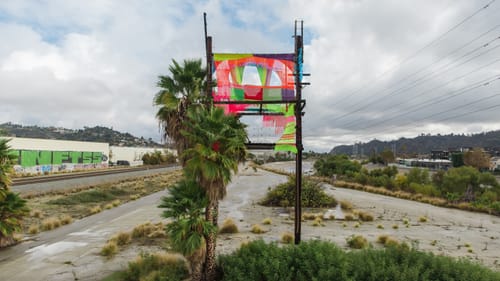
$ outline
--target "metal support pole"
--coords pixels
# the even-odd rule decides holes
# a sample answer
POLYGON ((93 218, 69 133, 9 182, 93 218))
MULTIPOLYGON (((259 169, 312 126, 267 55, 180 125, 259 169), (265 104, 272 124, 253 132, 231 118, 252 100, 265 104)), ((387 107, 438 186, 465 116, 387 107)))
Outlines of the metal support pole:
MULTIPOLYGON (((302 152, 303 148, 302 141, 302 111, 301 100, 302 98, 301 93, 302 87, 301 83, 303 55, 302 26, 300 29, 300 35, 297 35, 297 29, 296 22, 295 39, 296 72, 295 75, 296 99, 297 101, 295 106, 296 130, 296 145, 297 149, 296 160, 296 179, 295 222, 294 232, 295 244, 299 244, 301 240, 301 228, 302 208, 301 204, 302 180, 302 152)), ((304 24, 301 21, 301 26, 304 24)))
POLYGON ((212 37, 207 35, 207 24, 206 13, 203 13, 204 19, 204 32, 205 36, 206 54, 206 76, 207 74, 206 83, 206 90, 207 102, 212 100, 212 56, 213 58, 212 51, 212 37))

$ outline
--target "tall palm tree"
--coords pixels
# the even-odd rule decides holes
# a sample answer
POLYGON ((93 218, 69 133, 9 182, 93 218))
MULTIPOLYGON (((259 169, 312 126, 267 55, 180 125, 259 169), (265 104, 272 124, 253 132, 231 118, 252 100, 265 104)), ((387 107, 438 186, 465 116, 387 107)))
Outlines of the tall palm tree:
MULTIPOLYGON (((170 76, 159 76, 159 80, 156 85, 162 89, 154 96, 154 105, 159 107, 156 116, 160 123, 161 128, 165 140, 169 139, 174 142, 179 156, 189 145, 181 132, 187 114, 188 108, 200 105, 206 101, 206 95, 202 95, 207 71, 202 68, 201 58, 195 60, 184 60, 182 65, 174 60, 169 68, 170 76)), ((180 158, 181 164, 184 164, 184 160, 180 158)))
POLYGON ((10 154, 10 149, 8 145, 8 139, 0 139, 0 248, 14 243, 12 236, 15 231, 19 231, 21 228, 21 222, 23 217, 28 214, 29 210, 26 206, 26 201, 20 198, 18 194, 13 193, 8 189, 11 183, 10 174, 12 171, 12 165, 16 158, 15 155, 10 154))
POLYGON ((203 189, 195 181, 189 180, 182 180, 169 189, 169 196, 162 198, 162 203, 158 206, 166 209, 163 213, 164 217, 173 219, 173 221, 167 225, 167 229, 170 239, 170 243, 173 249, 181 253, 187 258, 190 263, 190 271, 192 280, 202 280, 203 274, 203 263, 205 259, 206 247, 205 237, 211 233, 215 233, 215 228, 211 222, 205 220, 205 209, 208 204, 208 199, 203 189))
MULTIPOLYGON (((188 113, 187 117, 186 128, 182 133, 193 146, 184 151, 184 155, 186 160, 185 171, 187 177, 196 181, 204 188, 208 198, 208 205, 205 215, 207 221, 212 222, 215 227, 217 224, 219 200, 223 199, 226 194, 226 185, 230 182, 231 178, 232 172, 237 172, 239 163, 245 160, 246 152, 245 142, 246 138, 245 125, 241 123, 237 117, 232 115, 225 115, 223 110, 219 108, 192 108, 188 113)), ((214 280, 216 272, 215 254, 216 240, 216 234, 212 232, 205 236, 206 244, 206 255, 204 272, 206 280, 214 280)))

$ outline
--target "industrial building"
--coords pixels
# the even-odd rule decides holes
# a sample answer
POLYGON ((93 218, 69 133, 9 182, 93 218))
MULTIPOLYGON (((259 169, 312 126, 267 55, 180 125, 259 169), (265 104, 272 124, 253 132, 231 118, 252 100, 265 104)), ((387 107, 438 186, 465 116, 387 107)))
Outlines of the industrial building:
MULTIPOLYGON (((110 146, 108 143, 98 142, 74 141, 45 139, 8 137, 10 140, 8 144, 13 152, 17 157, 17 162, 14 166, 15 173, 38 174, 102 168, 108 167, 109 163, 127 163, 132 166, 143 165, 142 156, 147 153, 152 153, 159 151, 166 154, 167 150, 155 148, 110 146)), ((174 151, 168 150, 169 153, 174 153, 174 151)))

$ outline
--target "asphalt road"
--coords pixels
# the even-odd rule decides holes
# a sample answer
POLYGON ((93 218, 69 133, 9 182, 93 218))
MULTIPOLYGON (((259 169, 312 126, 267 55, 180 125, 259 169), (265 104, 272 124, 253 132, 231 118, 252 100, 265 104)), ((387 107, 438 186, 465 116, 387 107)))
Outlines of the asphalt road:
POLYGON ((180 169, 180 166, 175 166, 171 167, 167 167, 163 168, 129 172, 130 173, 124 173, 105 175, 82 178, 55 181, 51 182, 40 183, 12 186, 11 188, 14 192, 23 194, 29 192, 44 192, 54 190, 68 190, 80 187, 100 184, 116 182, 121 180, 139 177, 152 175, 175 170, 180 169))

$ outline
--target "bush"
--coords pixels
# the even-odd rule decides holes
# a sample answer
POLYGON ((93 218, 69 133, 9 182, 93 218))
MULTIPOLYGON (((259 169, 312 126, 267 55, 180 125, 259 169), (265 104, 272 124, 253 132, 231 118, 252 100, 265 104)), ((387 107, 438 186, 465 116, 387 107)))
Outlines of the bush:
POLYGON ((188 266, 185 260, 179 255, 160 253, 150 254, 146 253, 137 258, 134 262, 130 262, 128 266, 128 270, 123 274, 123 278, 121 280, 127 281, 146 280, 184 280, 188 278, 188 266))
POLYGON ((130 243, 131 241, 131 234, 127 232, 120 232, 114 236, 110 239, 110 241, 114 241, 118 246, 122 246, 130 243))
POLYGON ((66 225, 69 224, 73 222, 73 218, 69 215, 65 214, 61 216, 60 221, 62 225, 66 225))
POLYGON ((284 232, 286 233, 282 234, 281 238, 281 242, 285 244, 291 244, 294 240, 294 234, 293 234, 289 232, 284 232))
POLYGON ((57 228, 61 226, 61 222, 58 218, 52 217, 51 217, 42 221, 41 226, 42 224, 42 228, 44 231, 51 230, 57 228))
POLYGON ((275 244, 267 244, 260 240, 246 244, 232 254, 220 256, 218 261, 219 269, 223 276, 221 280, 281 280, 320 280, 355 281, 359 280, 376 281, 380 280, 403 281, 425 280, 442 281, 448 280, 463 281, 487 281, 500 280, 500 273, 463 259, 462 260, 410 250, 406 247, 390 247, 383 249, 369 249, 345 252, 341 250, 332 243, 320 241, 311 241, 303 242, 299 245, 287 245, 279 247, 275 244))
MULTIPOLYGON (((326 194, 322 189, 319 183, 304 179, 302 187, 302 206, 310 208, 335 207, 337 204, 336 200, 332 197, 326 194)), ((262 205, 269 206, 289 207, 290 203, 295 201, 295 179, 290 176, 288 182, 279 185, 269 191, 266 196, 261 202, 262 205)))
POLYGON ((360 235, 355 235, 357 236, 352 236, 347 239, 347 243, 350 248, 358 249, 362 249, 370 247, 369 246, 369 244, 365 237, 364 237, 360 235))
POLYGON ((101 250, 100 254, 103 256, 110 258, 114 256, 118 251, 118 246, 116 242, 114 241, 110 241, 106 243, 101 250))
POLYGON ((255 234, 260 234, 265 233, 265 230, 258 224, 254 224, 251 229, 251 232, 255 234))
POLYGON ((220 269, 223 273, 223 280, 245 281, 250 280, 295 280, 299 281, 306 280, 346 280, 347 259, 341 250, 332 243, 317 241, 310 241, 304 242, 298 245, 287 245, 279 248, 276 244, 267 244, 261 240, 258 240, 244 245, 232 255, 220 256, 218 261, 220 269))
POLYGON ((271 225, 272 223, 272 219, 270 218, 266 218, 261 222, 265 225, 271 225))
POLYGON ((228 218, 223 222, 223 224, 221 228, 220 227, 219 233, 238 233, 239 231, 237 226, 232 219, 228 218))
POLYGON ((374 220, 374 216, 371 214, 366 212, 360 211, 358 214, 359 219, 363 221, 372 221, 374 220))

